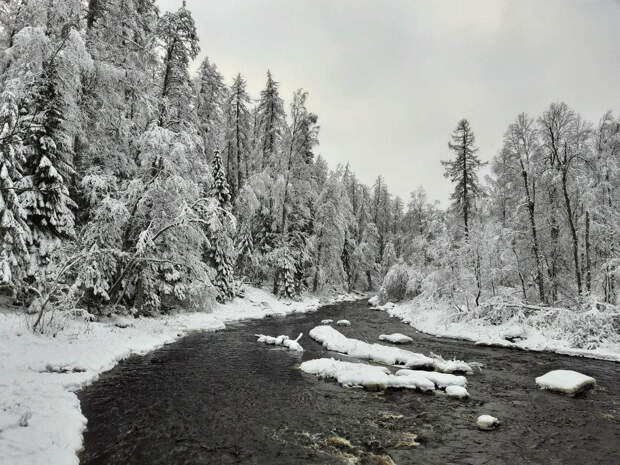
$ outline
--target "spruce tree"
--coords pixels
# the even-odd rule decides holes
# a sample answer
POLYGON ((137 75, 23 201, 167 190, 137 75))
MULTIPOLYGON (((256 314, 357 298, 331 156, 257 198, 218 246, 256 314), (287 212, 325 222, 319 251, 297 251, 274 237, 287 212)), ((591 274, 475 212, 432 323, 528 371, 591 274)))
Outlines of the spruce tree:
POLYGON ((251 147, 250 143, 251 131, 251 116, 248 107, 251 99, 247 93, 245 79, 238 73, 230 89, 226 104, 226 123, 225 146, 226 168, 229 182, 232 187, 232 195, 233 200, 243 185, 243 180, 249 176, 250 170, 250 157, 251 147))
POLYGON ((202 63, 197 76, 194 82, 196 104, 196 109, 199 131, 202 137, 204 145, 204 150, 208 160, 210 161, 216 148, 223 142, 224 110, 224 102, 226 95, 226 88, 221 75, 218 71, 216 65, 209 62, 209 58, 205 58, 202 63))
POLYGON ((24 161, 22 154, 22 144, 19 134, 19 112, 13 96, 5 91, 2 95, 2 104, 0 108, 0 284, 8 284, 13 290, 19 286, 19 281, 29 257, 28 246, 31 239, 30 230, 25 220, 26 214, 19 200, 15 185, 15 181, 21 178, 22 165, 24 161))
POLYGON ((233 246, 231 238, 230 223, 231 197, 229 187, 219 153, 216 149, 214 154, 213 165, 213 182, 208 194, 217 200, 218 209, 211 217, 205 232, 209 243, 206 249, 206 261, 215 271, 214 284, 218 291, 217 300, 224 303, 234 297, 234 271, 233 246))
POLYGON ((264 169, 274 163, 277 150, 282 139, 285 117, 283 101, 279 95, 278 88, 278 82, 274 81, 269 70, 267 73, 267 80, 265 89, 261 91, 261 94, 257 109, 257 120, 258 132, 257 136, 261 154, 261 168, 264 169))
POLYGON ((59 76, 54 62, 45 62, 43 73, 33 99, 33 116, 27 129, 25 142, 28 152, 24 170, 26 174, 19 184, 20 190, 20 201, 26 213, 26 220, 31 229, 33 245, 39 258, 40 263, 44 264, 48 262, 50 252, 55 248, 58 241, 75 237, 73 208, 77 206, 70 197, 66 180, 74 174, 72 165, 73 153, 69 137, 65 128, 64 111, 64 100, 58 89, 59 76))
POLYGON ((465 237, 469 237, 470 220, 475 200, 481 195, 482 191, 477 174, 480 167, 484 165, 476 154, 478 149, 475 145, 475 137, 467 119, 461 119, 451 137, 453 141, 449 143, 449 147, 454 153, 455 159, 441 162, 445 169, 444 176, 450 179, 456 186, 451 196, 455 210, 462 215, 465 237))

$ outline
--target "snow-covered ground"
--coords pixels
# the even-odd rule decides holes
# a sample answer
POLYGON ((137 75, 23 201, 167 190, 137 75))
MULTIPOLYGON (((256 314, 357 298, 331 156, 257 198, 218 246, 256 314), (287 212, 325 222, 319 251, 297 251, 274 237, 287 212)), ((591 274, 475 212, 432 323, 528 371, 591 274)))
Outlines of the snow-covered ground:
POLYGON ((320 305, 338 301, 356 299, 360 296, 342 295, 324 302, 315 297, 308 297, 299 302, 280 300, 262 290, 248 289, 244 298, 225 305, 219 305, 210 313, 182 313, 154 318, 121 318, 101 323, 70 319, 63 321, 63 328, 55 337, 35 335, 27 328, 25 316, 8 310, 0 310, 0 465, 52 465, 79 464, 76 453, 82 446, 82 432, 86 425, 86 418, 82 415, 75 391, 97 379, 100 373, 110 369, 120 360, 134 353, 143 354, 175 340, 191 330, 223 330, 227 322, 317 310, 320 305))
POLYGON ((396 304, 391 303, 373 308, 386 311, 390 316, 396 317, 422 332, 436 336, 465 339, 478 343, 542 351, 550 351, 563 354, 588 357, 614 361, 620 361, 620 340, 615 341, 611 340, 604 341, 594 349, 576 348, 570 340, 569 332, 562 326, 569 326, 572 321, 567 321, 563 324, 536 325, 525 319, 512 319, 502 324, 492 325, 483 319, 469 318, 459 318, 459 314, 453 306, 423 302, 408 301, 396 304))

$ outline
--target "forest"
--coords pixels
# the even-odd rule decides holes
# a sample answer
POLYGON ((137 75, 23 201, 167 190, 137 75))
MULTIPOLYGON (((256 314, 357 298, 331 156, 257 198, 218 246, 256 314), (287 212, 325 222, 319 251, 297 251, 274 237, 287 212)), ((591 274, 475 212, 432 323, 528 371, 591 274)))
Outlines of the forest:
MULTIPOLYGON (((296 298, 306 292, 325 293, 348 291, 378 292, 382 302, 412 299, 444 303, 465 312, 511 305, 534 309, 549 307, 577 313, 590 308, 617 313, 620 273, 620 119, 608 112, 592 123, 564 103, 551 103, 541 115, 518 114, 506 129, 500 153, 479 155, 473 128, 466 119, 456 122, 453 134, 446 134, 446 152, 435 154, 454 190, 449 208, 444 209, 414 185, 409 200, 392 195, 382 175, 370 186, 359 181, 350 166, 328 166, 329 153, 319 155, 319 117, 308 108, 308 92, 300 89, 290 96, 280 96, 276 70, 268 71, 261 95, 249 95, 241 73, 228 83, 207 57, 191 73, 190 66, 201 52, 194 20, 187 7, 162 14, 153 0, 11 0, 0 5, 0 277, 3 292, 30 309, 34 330, 41 330, 51 309, 152 315, 176 309, 203 310, 243 293, 244 286, 268 287, 277 297, 296 298)), ((416 154, 411 152, 408 170, 416 170, 416 154)))

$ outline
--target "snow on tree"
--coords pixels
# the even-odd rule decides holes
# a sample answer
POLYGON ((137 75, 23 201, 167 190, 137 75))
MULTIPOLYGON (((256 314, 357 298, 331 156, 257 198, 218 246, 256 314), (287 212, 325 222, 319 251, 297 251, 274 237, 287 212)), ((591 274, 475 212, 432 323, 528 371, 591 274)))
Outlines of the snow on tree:
POLYGON ((194 81, 196 108, 199 130, 204 142, 204 150, 208 160, 210 161, 216 148, 223 144, 224 119, 224 107, 226 95, 226 87, 216 65, 209 62, 209 58, 205 58, 201 64, 197 76, 194 81))
POLYGON ((261 91, 260 97, 257 108, 257 140, 260 147, 261 157, 261 170, 276 163, 276 154, 280 147, 282 139, 285 122, 285 115, 283 101, 279 95, 277 82, 273 80, 270 70, 268 71, 265 89, 261 91))
POLYGON ((469 235, 470 220, 475 200, 481 195, 482 191, 477 172, 483 164, 476 154, 478 149, 475 145, 475 137, 469 123, 466 119, 461 119, 451 137, 452 141, 448 147, 455 153, 455 159, 441 162, 445 169, 445 176, 455 183, 455 189, 451 196, 455 210, 462 215, 465 237, 469 235))
POLYGON ((251 133, 251 121, 249 109, 250 98, 246 90, 246 80, 238 73, 229 91, 225 106, 226 118, 225 141, 224 149, 225 167, 228 178, 228 182, 231 187, 231 193, 234 198, 243 185, 244 179, 247 179, 250 173, 251 133))

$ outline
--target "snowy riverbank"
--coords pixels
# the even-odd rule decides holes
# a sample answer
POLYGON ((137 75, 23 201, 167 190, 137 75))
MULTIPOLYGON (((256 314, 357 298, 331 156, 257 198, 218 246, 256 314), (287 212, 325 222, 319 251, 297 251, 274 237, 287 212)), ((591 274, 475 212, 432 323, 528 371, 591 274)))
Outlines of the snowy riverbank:
POLYGON ((36 335, 27 329, 24 315, 8 311, 0 311, 0 465, 64 465, 79 463, 76 453, 81 447, 83 430, 87 419, 82 415, 75 391, 97 379, 100 373, 110 369, 120 360, 136 353, 143 354, 175 340, 192 330, 223 330, 227 322, 314 311, 322 305, 338 301, 356 299, 360 297, 343 295, 323 302, 315 297, 307 297, 298 302, 279 300, 267 292, 249 288, 244 298, 225 305, 219 305, 210 313, 184 313, 154 318, 120 318, 101 323, 72 320, 63 321, 64 329, 54 337, 36 335))
POLYGON ((614 361, 620 361, 620 340, 605 340, 595 349, 576 348, 570 341, 570 336, 562 327, 571 324, 570 320, 563 325, 559 324, 535 325, 533 319, 511 319, 501 324, 493 325, 481 318, 458 318, 454 307, 426 302, 407 301, 396 304, 389 303, 374 308, 386 311, 390 316, 397 317, 417 330, 434 336, 454 338, 468 340, 480 344, 517 348, 536 351, 546 351, 575 356, 579 356, 614 361))

